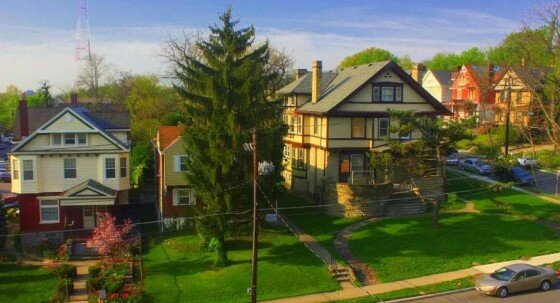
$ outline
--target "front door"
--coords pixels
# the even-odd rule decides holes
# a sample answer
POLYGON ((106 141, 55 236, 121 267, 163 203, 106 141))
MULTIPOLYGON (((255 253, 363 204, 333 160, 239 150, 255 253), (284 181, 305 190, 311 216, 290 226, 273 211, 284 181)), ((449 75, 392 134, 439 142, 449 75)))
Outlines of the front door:
POLYGON ((84 229, 92 229, 95 227, 95 223, 94 210, 93 206, 83 206, 82 211, 83 209, 83 225, 84 229))
POLYGON ((350 165, 349 156, 350 155, 341 153, 339 156, 339 178, 338 182, 343 183, 347 183, 350 173, 350 165))

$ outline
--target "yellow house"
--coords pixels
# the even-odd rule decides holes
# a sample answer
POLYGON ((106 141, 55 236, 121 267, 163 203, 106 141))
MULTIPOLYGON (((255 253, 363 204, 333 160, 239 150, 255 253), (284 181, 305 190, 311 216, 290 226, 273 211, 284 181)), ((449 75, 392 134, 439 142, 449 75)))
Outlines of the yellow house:
POLYGON ((509 67, 496 82, 494 88, 496 92, 494 109, 495 113, 495 122, 499 124, 504 124, 509 110, 510 123, 527 126, 536 122, 538 118, 539 109, 535 103, 535 99, 537 95, 542 93, 542 84, 545 79, 547 71, 539 68, 521 67, 509 67))
MULTIPOLYGON (((439 115, 450 115, 449 111, 396 64, 390 61, 368 64, 323 72, 321 61, 313 61, 311 73, 304 70, 298 70, 297 79, 278 91, 285 98, 284 122, 289 125, 289 130, 284 140, 284 176, 288 187, 300 192, 315 193, 326 183, 350 183, 357 174, 362 175, 368 171, 368 152, 374 150, 382 150, 386 144, 385 137, 397 135, 389 133, 390 121, 388 109, 399 110, 413 110, 419 115, 427 117, 435 117, 439 115)), ((421 137, 421 133, 416 132, 401 138, 403 140, 413 140, 421 137)))
MULTIPOLYGON (((82 230, 90 230, 96 226, 96 213, 100 211, 116 211, 118 205, 128 204, 130 184, 129 168, 130 144, 128 137, 130 129, 130 118, 128 112, 118 111, 91 111, 76 104, 63 107, 38 107, 28 108, 25 100, 21 100, 18 110, 14 134, 15 139, 18 143, 9 154, 12 178, 11 191, 18 195, 21 231, 25 233, 46 232, 75 229, 82 230)), ((27 239, 29 243, 41 240, 48 233, 38 233, 36 237, 27 239)), ((61 238, 62 233, 53 233, 53 237, 61 238)), ((88 233, 82 233, 86 238, 88 233)))

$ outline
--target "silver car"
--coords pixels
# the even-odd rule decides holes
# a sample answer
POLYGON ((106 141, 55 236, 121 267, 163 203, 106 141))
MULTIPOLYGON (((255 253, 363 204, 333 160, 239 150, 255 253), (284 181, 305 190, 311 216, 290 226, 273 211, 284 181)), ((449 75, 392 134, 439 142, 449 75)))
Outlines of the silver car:
POLYGON ((526 264, 512 264, 498 270, 491 274, 483 275, 476 283, 475 289, 484 294, 502 297, 507 297, 510 293, 529 290, 540 289, 544 291, 550 290, 553 284, 559 281, 554 269, 543 267, 538 267, 526 264))
POLYGON ((492 167, 486 163, 476 158, 466 158, 468 159, 463 159, 459 160, 459 166, 462 170, 466 170, 472 172, 480 174, 490 174, 492 171, 492 167))

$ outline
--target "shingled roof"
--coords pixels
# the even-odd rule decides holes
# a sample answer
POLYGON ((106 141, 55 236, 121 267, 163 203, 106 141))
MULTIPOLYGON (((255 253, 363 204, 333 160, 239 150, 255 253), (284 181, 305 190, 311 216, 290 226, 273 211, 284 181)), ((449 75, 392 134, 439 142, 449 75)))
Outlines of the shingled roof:
MULTIPOLYGON (((441 114, 450 114, 446 108, 417 83, 414 79, 395 63, 391 61, 383 61, 381 62, 366 64, 345 68, 335 71, 323 72, 321 79, 321 98, 315 103, 307 102, 296 110, 297 112, 308 113, 327 114, 341 103, 366 84, 386 70, 390 70, 395 73, 430 104, 441 114)), ((311 83, 312 77, 311 72, 307 74, 284 87, 277 92, 280 94, 287 95, 295 93, 311 95, 311 83)))
POLYGON ((445 70, 430 70, 431 72, 440 84, 444 86, 449 86, 451 85, 452 73, 451 71, 445 70))
MULTIPOLYGON (((130 113, 125 111, 110 110, 106 108, 99 111, 86 109, 80 112, 91 121, 104 130, 109 130, 130 129, 130 113)), ((27 109, 29 120, 27 118, 29 134, 31 134, 41 127, 44 124, 67 107, 68 106, 59 106, 57 107, 28 107, 27 109)), ((18 107, 16 114, 13 136, 14 140, 18 142, 21 138, 20 108, 18 107)))
POLYGON ((177 140, 181 136, 181 132, 183 128, 180 126, 159 126, 157 132, 157 139, 159 140, 158 145, 160 149, 160 150, 164 150, 177 140))

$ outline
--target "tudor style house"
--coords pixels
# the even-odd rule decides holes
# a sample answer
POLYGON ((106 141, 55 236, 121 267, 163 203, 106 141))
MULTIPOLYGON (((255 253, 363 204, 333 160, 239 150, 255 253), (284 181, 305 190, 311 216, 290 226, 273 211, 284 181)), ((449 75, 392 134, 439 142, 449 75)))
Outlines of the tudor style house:
POLYGON ((445 106, 454 113, 452 119, 461 119, 475 116, 478 117, 480 122, 491 121, 493 116, 493 106, 495 98, 495 92, 493 89, 493 85, 496 79, 500 76, 499 69, 490 64, 486 67, 467 64, 463 66, 459 69, 451 86, 451 99, 444 101, 445 106))
MULTIPOLYGON (((413 110, 419 115, 430 117, 451 114, 444 106, 424 89, 406 72, 394 62, 388 61, 345 68, 339 70, 323 72, 321 61, 314 61, 311 72, 299 69, 295 80, 277 92, 285 97, 284 120, 290 129, 284 139, 284 177, 288 187, 300 192, 315 193, 323 183, 350 183, 354 174, 360 174, 368 169, 368 152, 372 150, 383 150, 386 144, 385 137, 395 135, 390 133, 389 128, 391 123, 388 110, 413 110)), ((421 133, 412 133, 401 140, 413 140, 420 137, 421 133)))
POLYGON ((168 227, 174 223, 172 219, 185 217, 188 206, 196 205, 194 191, 188 187, 184 175, 186 171, 186 157, 181 134, 182 126, 160 126, 157 130, 156 138, 153 140, 155 169, 155 177, 157 189, 157 206, 158 218, 168 227))
MULTIPOLYGON (((14 139, 17 143, 10 153, 12 180, 11 191, 19 196, 20 224, 22 233, 57 231, 75 229, 93 229, 96 225, 96 213, 100 211, 115 212, 118 206, 129 203, 128 192, 130 188, 129 171, 130 141, 129 142, 130 120, 128 112, 108 110, 89 110, 77 104, 77 97, 73 96, 71 103, 55 107, 28 107, 25 98, 19 103, 14 130, 14 139)), ((41 241, 46 237, 59 239, 63 237, 62 233, 37 233, 37 236, 21 239, 28 243, 41 241)))
POLYGON ((452 79, 452 72, 445 70, 433 70, 431 69, 426 72, 423 77, 421 83, 422 87, 428 91, 434 98, 441 102, 449 101, 451 98, 451 92, 450 87, 452 79))
POLYGON ((536 95, 541 94, 543 89, 543 84, 548 70, 539 68, 521 67, 508 67, 497 80, 494 87, 496 92, 495 101, 495 122, 498 124, 504 124, 507 119, 508 110, 510 122, 514 124, 527 126, 531 124, 534 125, 538 123, 540 110, 535 103, 536 95))

